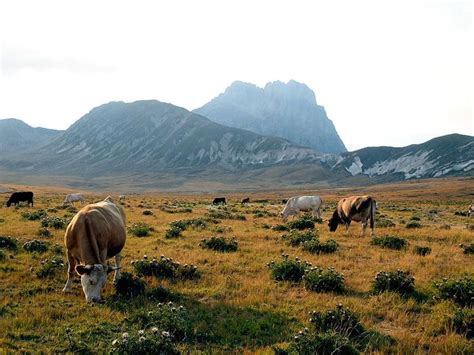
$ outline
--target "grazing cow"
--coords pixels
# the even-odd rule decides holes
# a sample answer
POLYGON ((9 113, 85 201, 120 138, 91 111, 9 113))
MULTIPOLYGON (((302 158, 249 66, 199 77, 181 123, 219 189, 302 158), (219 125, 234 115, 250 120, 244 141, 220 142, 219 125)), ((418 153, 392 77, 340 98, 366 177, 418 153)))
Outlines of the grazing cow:
POLYGON ((226 198, 224 197, 217 197, 213 200, 212 204, 215 205, 221 204, 226 205, 226 198))
POLYGON ((470 206, 467 212, 467 216, 470 217, 474 214, 474 204, 470 206))
POLYGON ((248 197, 245 198, 241 200, 241 204, 245 204, 250 202, 250 198, 248 197))
POLYGON ((10 197, 6 203, 7 207, 11 207, 11 204, 17 205, 21 202, 28 202, 28 207, 31 203, 31 207, 33 207, 33 192, 27 191, 29 192, 13 192, 10 197))
POLYGON ((322 199, 318 196, 302 196, 298 197, 292 197, 288 199, 284 208, 280 214, 285 219, 290 215, 297 215, 301 211, 311 211, 313 216, 316 215, 319 219, 321 216, 320 211, 322 204, 322 199))
POLYGON ((376 208, 376 202, 371 196, 353 196, 344 198, 339 201, 331 219, 327 222, 331 232, 334 232, 337 228, 339 224, 343 224, 346 226, 346 230, 349 228, 351 221, 362 222, 362 230, 361 235, 364 235, 368 223, 370 220, 371 235, 375 236, 374 228, 376 208))
POLYGON ((68 194, 64 200, 63 204, 73 204, 73 202, 80 201, 81 205, 83 204, 84 200, 84 198, 82 194, 77 193, 75 194, 68 194))
POLYGON ((67 250, 68 264, 68 277, 63 292, 71 292, 72 280, 75 270, 81 277, 81 283, 87 302, 96 302, 101 300, 101 291, 106 282, 108 272, 115 271, 114 281, 119 277, 121 257, 120 253, 124 246, 126 238, 126 224, 124 211, 121 205, 115 204, 110 196, 103 201, 85 206, 73 217, 65 232, 65 243, 67 250), (115 256, 115 267, 107 266, 106 260, 115 256))

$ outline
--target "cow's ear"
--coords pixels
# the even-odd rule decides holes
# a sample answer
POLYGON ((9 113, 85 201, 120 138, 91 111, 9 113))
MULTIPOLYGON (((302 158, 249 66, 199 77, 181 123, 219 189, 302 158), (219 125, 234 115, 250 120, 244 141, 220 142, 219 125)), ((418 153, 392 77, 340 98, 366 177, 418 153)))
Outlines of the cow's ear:
POLYGON ((75 269, 76 271, 79 275, 90 274, 93 268, 93 266, 91 265, 77 265, 75 269))

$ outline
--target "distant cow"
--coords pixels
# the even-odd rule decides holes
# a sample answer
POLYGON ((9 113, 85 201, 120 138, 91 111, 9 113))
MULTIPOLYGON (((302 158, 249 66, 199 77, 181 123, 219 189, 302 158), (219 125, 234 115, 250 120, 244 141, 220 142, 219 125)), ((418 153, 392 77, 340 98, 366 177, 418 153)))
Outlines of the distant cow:
POLYGON ((470 206, 467 212, 467 216, 470 217, 474 214, 474 204, 470 206))
POLYGON ((16 192, 12 193, 10 197, 6 203, 7 207, 10 207, 12 204, 17 205, 21 202, 28 202, 28 207, 31 203, 31 207, 33 207, 33 192, 27 191, 29 192, 16 192))
POLYGON ((107 273, 115 271, 114 280, 118 279, 121 259, 120 253, 124 246, 126 238, 126 224, 124 210, 120 205, 115 204, 110 196, 103 201, 85 206, 73 217, 66 230, 65 237, 65 244, 67 249, 68 265, 68 277, 63 292, 71 291, 74 269, 81 277, 81 283, 87 302, 96 302, 101 300, 101 291, 107 281, 107 273), (111 267, 106 264, 106 260, 114 256, 116 267, 111 267))
POLYGON ((374 231, 375 225, 376 202, 371 196, 353 196, 344 198, 339 201, 331 219, 327 222, 331 232, 334 232, 337 228, 339 224, 343 224, 346 226, 346 230, 349 228, 351 221, 362 222, 362 230, 361 235, 364 235, 368 223, 370 220, 371 236, 376 236, 374 231))
POLYGON ((75 194, 68 194, 64 200, 63 204, 72 204, 72 203, 77 201, 81 202, 82 205, 84 201, 84 198, 82 194, 77 193, 75 194))
POLYGON ((302 196, 298 197, 292 197, 288 199, 284 208, 280 214, 285 219, 290 215, 297 215, 301 211, 311 211, 314 217, 315 213, 318 218, 321 218, 320 211, 322 204, 322 199, 318 196, 302 196))
POLYGON ((224 204, 225 206, 226 202, 226 198, 224 197, 218 197, 214 198, 214 199, 212 203, 213 205, 224 204))
POLYGON ((250 198, 248 197, 245 198, 241 200, 241 204, 245 204, 250 202, 250 198))
POLYGON ((125 199, 125 195, 119 195, 119 201, 124 201, 125 199))

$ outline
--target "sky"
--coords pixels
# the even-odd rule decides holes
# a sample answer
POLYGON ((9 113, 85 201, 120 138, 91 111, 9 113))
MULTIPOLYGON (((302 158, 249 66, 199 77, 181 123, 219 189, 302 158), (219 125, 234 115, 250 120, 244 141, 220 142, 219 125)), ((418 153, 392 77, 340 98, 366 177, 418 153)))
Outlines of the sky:
POLYGON ((0 118, 18 118, 35 127, 65 129, 93 108, 106 102, 151 99, 172 103, 190 110, 200 107, 222 92, 236 79, 263 87, 267 82, 295 80, 307 84, 315 93, 318 104, 324 106, 348 150, 380 145, 401 146, 418 143, 449 133, 474 134, 473 101, 473 62, 472 1, 393 1, 337 0, 317 1, 240 0, 110 1, 18 1, 0 1, 0 118))

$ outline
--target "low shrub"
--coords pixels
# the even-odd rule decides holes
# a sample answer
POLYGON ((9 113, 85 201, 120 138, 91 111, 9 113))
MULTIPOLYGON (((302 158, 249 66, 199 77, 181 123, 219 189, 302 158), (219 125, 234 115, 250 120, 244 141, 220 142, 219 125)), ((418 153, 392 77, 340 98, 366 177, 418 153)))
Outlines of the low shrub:
POLYGON ((122 272, 120 276, 114 283, 115 290, 118 295, 128 298, 132 298, 144 294, 146 286, 145 281, 135 276, 128 272, 122 272))
POLYGON ((455 312, 453 320, 453 329, 455 332, 465 336, 468 340, 474 338, 474 309, 469 309, 465 308, 463 309, 459 309, 455 312))
POLYGON ((27 242, 23 245, 23 249, 28 252, 34 252, 43 253, 49 250, 49 244, 39 240, 32 240, 27 242))
POLYGON ((376 226, 382 228, 395 227, 396 225, 391 219, 387 218, 380 218, 376 220, 376 226))
POLYGON ((317 311, 310 312, 310 322, 318 332, 324 332, 333 331, 349 338, 359 337, 366 331, 359 321, 359 319, 350 309, 339 304, 336 308, 325 312, 315 312, 317 311))
POLYGON ((286 225, 277 224, 277 225, 271 227, 272 230, 277 231, 288 231, 291 229, 286 225))
POLYGON ((294 247, 299 246, 305 242, 312 241, 316 239, 317 239, 317 235, 314 231, 310 231, 300 232, 294 230, 287 234, 283 235, 282 238, 286 240, 287 244, 294 247))
POLYGON ((314 229, 315 225, 314 221, 311 219, 306 217, 302 217, 297 220, 291 221, 287 223, 288 227, 291 229, 303 230, 306 229, 314 229))
POLYGON ((182 229, 178 228, 174 226, 173 226, 166 230, 165 237, 167 239, 171 239, 176 238, 182 235, 182 229))
POLYGON ((295 335, 294 340, 290 345, 287 354, 311 355, 315 354, 328 355, 355 355, 360 353, 354 346, 349 339, 335 332, 320 333, 307 331, 305 328, 295 335))
POLYGON ((242 220, 246 220, 246 216, 242 214, 232 213, 228 211, 220 209, 211 209, 213 210, 209 210, 206 214, 209 218, 218 219, 242 220))
POLYGON ((425 256, 431 253, 432 249, 430 247, 420 246, 415 246, 415 253, 418 255, 425 256))
POLYGON ((8 236, 0 236, 0 249, 8 249, 12 251, 16 251, 18 248, 18 240, 12 237, 8 236))
POLYGON ((405 227, 408 229, 413 229, 422 228, 421 222, 420 224, 418 221, 410 221, 406 223, 405 227))
POLYGON ((177 228, 183 231, 187 230, 188 228, 192 228, 198 230, 206 229, 208 227, 208 223, 209 221, 203 218, 194 218, 192 219, 186 219, 174 221, 170 223, 170 227, 173 228, 177 228))
POLYGON ((201 277, 196 265, 190 265, 186 264, 182 265, 171 258, 168 258, 162 255, 159 259, 154 258, 150 261, 145 255, 142 260, 135 260, 131 262, 138 276, 153 276, 160 279, 195 279, 201 277))
POLYGON ((306 289, 317 292, 342 292, 344 288, 344 275, 338 272, 333 268, 330 267, 325 269, 318 267, 312 267, 306 270, 303 276, 304 285, 306 289))
POLYGON ((316 254, 322 254, 320 253, 327 254, 332 253, 338 250, 339 246, 339 244, 334 240, 328 240, 324 242, 320 242, 317 238, 313 240, 307 241, 302 244, 302 249, 311 253, 316 254))
POLYGON ((51 236, 51 232, 46 228, 42 227, 44 228, 39 228, 37 232, 37 235, 43 237, 49 237, 51 236))
POLYGON ((113 339, 110 353, 125 354, 156 354, 179 355, 180 353, 176 348, 172 340, 167 331, 163 331, 156 327, 152 327, 146 332, 141 330, 136 333, 135 332, 131 335, 127 332, 122 333, 122 338, 113 339))
POLYGON ((272 278, 278 281, 284 281, 299 282, 302 280, 305 273, 311 266, 309 262, 301 261, 299 258, 291 259, 287 255, 283 254, 282 256, 283 260, 280 262, 276 262, 272 261, 267 265, 271 271, 272 278))
POLYGON ((468 245, 460 244, 460 248, 463 249, 463 253, 466 254, 474 254, 474 243, 472 243, 468 245))
POLYGON ((385 248, 397 250, 405 249, 406 248, 408 244, 407 240, 396 236, 385 236, 381 237, 376 237, 372 238, 371 243, 373 245, 382 246, 380 247, 385 248))
POLYGON ((47 216, 47 212, 42 209, 38 209, 37 211, 32 212, 26 211, 21 213, 22 218, 33 221, 34 220, 39 220, 47 216))
POLYGON ((410 218, 410 220, 415 221, 419 221, 422 219, 418 216, 414 215, 410 218))
POLYGON ((1 248, 0 250, 0 261, 4 261, 6 258, 6 254, 1 248))
POLYGON ((58 271, 62 271, 65 269, 64 264, 62 257, 53 257, 53 258, 42 260, 40 269, 36 272, 36 276, 39 278, 45 278, 55 276, 58 271))
POLYGON ((401 294, 409 294, 414 292, 414 278, 409 271, 404 271, 399 270, 395 271, 387 272, 384 271, 378 272, 372 284, 374 293, 380 293, 386 291, 390 291, 397 292, 401 294))
POLYGON ((59 229, 65 229, 69 221, 67 218, 63 218, 55 216, 51 216, 49 217, 47 216, 41 219, 41 226, 45 228, 50 227, 50 228, 59 229))
POLYGON ((457 279, 451 279, 445 278, 440 281, 435 282, 434 285, 438 292, 439 298, 444 299, 451 300, 456 303, 462 306, 473 307, 474 305, 474 278, 467 276, 457 279))
POLYGON ((131 225, 128 229, 130 233, 137 237, 145 237, 150 235, 153 230, 153 228, 146 223, 142 222, 138 222, 131 225))
POLYGON ((204 249, 210 249, 221 252, 233 252, 238 250, 238 244, 235 237, 228 238, 221 236, 213 236, 208 239, 202 239, 199 245, 204 249))
POLYGON ((147 216, 153 215, 153 212, 150 210, 145 210, 141 213, 144 215, 148 215, 147 216))

